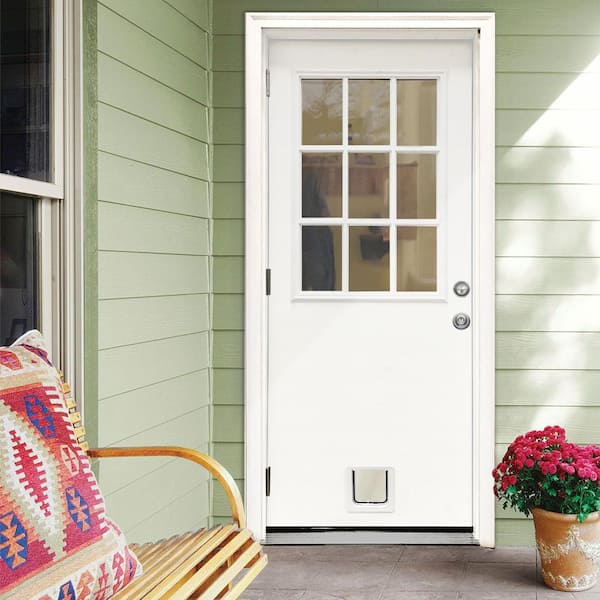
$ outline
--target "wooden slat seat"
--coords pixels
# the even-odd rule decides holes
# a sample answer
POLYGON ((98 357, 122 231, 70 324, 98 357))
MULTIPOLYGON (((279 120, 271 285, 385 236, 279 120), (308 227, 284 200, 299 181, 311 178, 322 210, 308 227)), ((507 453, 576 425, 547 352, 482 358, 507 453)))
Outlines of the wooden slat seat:
MULTIPOLYGON (((115 596, 116 600, 182 600, 190 598, 209 600, 220 598, 231 600, 237 599, 251 582, 267 564, 267 557, 262 551, 260 544, 253 539, 252 532, 246 528, 244 509, 240 493, 232 477, 219 463, 209 456, 195 450, 179 447, 90 448, 84 440, 85 430, 72 398, 67 398, 67 406, 81 447, 93 458, 172 456, 193 461, 205 468, 218 480, 225 490, 232 513, 232 524, 178 535, 155 543, 135 544, 130 545, 142 564, 143 574, 115 596)), ((64 384, 65 394, 70 391, 68 384, 64 384)))

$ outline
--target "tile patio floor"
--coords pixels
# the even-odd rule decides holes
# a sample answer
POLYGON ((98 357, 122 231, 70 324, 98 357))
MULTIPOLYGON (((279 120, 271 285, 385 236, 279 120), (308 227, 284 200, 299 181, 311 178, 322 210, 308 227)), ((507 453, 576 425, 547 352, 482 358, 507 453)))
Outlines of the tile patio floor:
POLYGON ((491 550, 473 546, 399 546, 267 546, 265 550, 269 557, 269 564, 243 596, 244 600, 540 600, 563 599, 600 600, 600 584, 589 592, 569 593, 555 592, 545 587, 539 574, 535 549, 522 547, 491 550))

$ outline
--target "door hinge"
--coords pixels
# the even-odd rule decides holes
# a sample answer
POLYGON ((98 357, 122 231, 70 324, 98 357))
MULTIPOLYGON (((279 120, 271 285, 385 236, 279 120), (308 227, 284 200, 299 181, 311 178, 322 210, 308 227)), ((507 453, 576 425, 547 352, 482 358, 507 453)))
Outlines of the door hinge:
POLYGON ((269 97, 270 97, 270 70, 268 69, 267 68, 265 73, 266 91, 266 96, 269 97))
POLYGON ((270 496, 271 488, 271 467, 267 467, 266 470, 266 496, 268 497, 270 496))
POLYGON ((269 268, 267 269, 266 270, 266 295, 271 295, 271 269, 269 268))

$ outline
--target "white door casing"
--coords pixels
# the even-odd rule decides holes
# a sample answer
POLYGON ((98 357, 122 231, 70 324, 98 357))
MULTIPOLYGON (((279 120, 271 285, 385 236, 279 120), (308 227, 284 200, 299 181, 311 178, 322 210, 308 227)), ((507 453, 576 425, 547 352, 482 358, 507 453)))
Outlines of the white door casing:
MULTIPOLYGON (((277 60, 289 50, 303 61, 302 43, 270 42, 269 37, 319 40, 324 35, 317 29, 292 30, 293 25, 307 26, 308 21, 288 15, 248 15, 247 81, 271 59, 271 101, 248 94, 246 311, 246 470, 248 515, 252 526, 264 535, 266 525, 445 526, 473 524, 475 537, 482 545, 493 545, 493 500, 489 494, 488 475, 493 463, 493 269, 493 197, 489 195, 493 178, 489 131, 482 132, 482 121, 492 118, 490 96, 492 73, 482 73, 493 59, 488 45, 483 53, 481 40, 472 42, 475 20, 493 42, 493 18, 452 14, 452 21, 438 17, 439 32, 431 15, 419 21, 420 15, 399 15, 374 22, 364 15, 360 32, 340 28, 359 24, 358 15, 327 15, 323 20, 329 32, 325 37, 362 37, 365 42, 350 64, 341 51, 339 61, 323 66, 340 75, 363 77, 375 71, 376 77, 430 76, 438 78, 440 123, 438 177, 438 293, 409 300, 391 292, 385 300, 346 297, 340 300, 303 298, 298 285, 298 248, 300 244, 297 198, 300 187, 297 166, 299 127, 288 127, 281 106, 299 105, 292 96, 298 88, 298 73, 319 62, 314 56, 303 64, 293 64, 294 76, 279 77, 277 60), (439 423, 461 422, 460 442, 440 449, 452 465, 433 485, 453 490, 454 500, 431 507, 422 502, 423 490, 414 494, 406 484, 417 475, 403 462, 401 444, 383 445, 395 449, 384 460, 377 439, 393 440, 395 434, 412 449, 445 440, 426 437, 437 428, 426 425, 431 410, 436 409, 439 423), (350 466, 389 466, 394 469, 392 505, 381 511, 340 510, 347 495, 347 474, 326 461, 335 454, 350 466), (474 119, 470 116, 470 100, 445 94, 448 80, 453 88, 460 78, 443 61, 455 53, 468 55, 470 77, 471 51, 475 68, 474 119), (321 397, 306 401, 310 384, 299 376, 309 368, 331 360, 333 339, 338 348, 351 349, 328 366, 335 376, 314 372, 324 397, 337 399, 326 411, 321 397), (304 474, 331 502, 310 502, 320 494, 294 493, 293 479, 304 474), (271 114, 271 214, 267 210, 267 103, 271 114), (453 313, 471 313, 473 329, 458 332, 449 324, 453 313), (455 297, 450 286, 458 279, 468 279, 474 292, 468 299, 455 297), (453 392, 470 401, 456 402, 443 403, 444 387, 459 378, 462 383, 453 392), (263 276, 267 266, 274 270, 268 320, 263 276), (273 467, 272 494, 267 512, 264 499, 265 466, 273 467), (473 152, 473 192, 460 188, 465 166, 470 166, 473 152), (409 61, 401 64, 381 44, 400 44, 409 61), (377 427, 378 433, 357 451, 356 438, 377 427), (437 364, 433 374, 424 361, 414 361, 415 356, 426 355, 437 364), (476 251, 471 275, 464 272, 470 268, 471 238, 476 251), (351 351, 352 344, 363 342, 371 351, 351 351), (457 119, 445 119, 446 98, 457 119), (467 147, 458 152, 447 153, 448 144, 454 149, 467 139, 467 147), (444 215, 446 184, 452 208, 444 215), (408 362, 413 367, 403 374, 397 366, 408 362), (299 446, 296 459, 284 449, 299 446), (314 345, 315 330, 326 343, 314 345), (324 468, 314 477, 319 455, 324 468), (384 26, 387 40, 372 26, 384 26), (415 420, 425 422, 423 429, 410 426, 415 420), (398 337, 410 338, 409 344, 397 344, 398 337), (346 436, 331 431, 335 422, 346 436), (402 26, 409 24, 411 32, 402 36, 402 26), (457 208, 455 197, 468 198, 457 208), (473 200, 473 224, 470 228, 471 196, 473 200), (418 65, 417 54, 430 60, 418 65), (267 430, 271 452, 267 463, 267 430), (341 27, 331 36, 332 22, 341 27), (276 43, 287 51, 274 53, 276 43), (345 401, 355 410, 342 410, 345 401), (267 246, 268 218, 272 222, 267 246), (473 145, 468 133, 473 122, 473 145), (423 44, 434 44, 423 54, 423 44), (308 458, 309 468, 303 467, 302 459, 308 458), (328 443, 338 450, 326 452, 328 443), (401 401, 421 395, 417 401, 401 401), (288 484, 281 485, 284 472, 288 484), (488 194, 482 203, 482 189, 488 194)), ((312 43, 310 53, 332 57, 332 41, 312 43)), ((462 89, 471 89, 470 82, 462 81, 462 89)))

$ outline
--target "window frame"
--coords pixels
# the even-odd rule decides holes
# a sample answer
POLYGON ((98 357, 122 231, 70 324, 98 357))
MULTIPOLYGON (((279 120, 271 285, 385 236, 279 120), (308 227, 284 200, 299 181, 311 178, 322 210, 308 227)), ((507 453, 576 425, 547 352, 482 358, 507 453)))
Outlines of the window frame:
POLYGON ((297 155, 294 218, 291 234, 294 241, 294 255, 292 261, 294 267, 292 297, 293 301, 329 300, 334 301, 348 301, 375 300, 444 302, 448 298, 443 283, 447 275, 447 199, 446 188, 447 124, 444 108, 447 96, 447 73, 441 70, 425 71, 382 71, 375 74, 351 70, 322 71, 318 69, 298 73, 295 81, 298 109, 295 128, 297 155), (389 143, 372 145, 350 143, 348 138, 349 80, 371 80, 375 78, 389 80, 389 116, 390 136, 389 143), (302 81, 313 80, 338 79, 342 80, 342 140, 340 144, 304 144, 302 138, 302 81), (436 125, 437 139, 435 145, 402 145, 397 142, 397 82, 403 80, 436 80, 436 125), (302 155, 319 153, 341 154, 342 158, 342 217, 303 217, 302 212, 302 155), (341 257, 342 273, 340 290, 324 291, 302 289, 302 226, 338 226, 342 227, 341 257), (349 227, 380 226, 389 230, 389 290, 350 290, 349 227), (432 218, 398 218, 396 213, 397 165, 398 157, 404 154, 429 154, 436 157, 435 181, 436 185, 436 216, 432 218), (389 179, 388 199, 390 212, 386 218, 350 217, 349 163, 349 154, 381 154, 388 157, 389 179), (397 289, 397 230, 401 227, 433 227, 436 231, 436 291, 409 291, 397 289))
POLYGON ((37 199, 36 220, 36 240, 38 268, 38 328, 43 332, 55 364, 63 371, 83 404, 83 248, 82 241, 83 211, 81 198, 82 190, 82 8, 81 1, 50 0, 51 51, 51 149, 50 182, 46 182, 0 173, 0 191, 23 195, 37 199))

